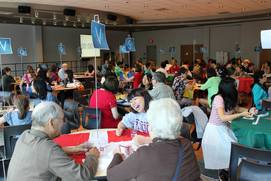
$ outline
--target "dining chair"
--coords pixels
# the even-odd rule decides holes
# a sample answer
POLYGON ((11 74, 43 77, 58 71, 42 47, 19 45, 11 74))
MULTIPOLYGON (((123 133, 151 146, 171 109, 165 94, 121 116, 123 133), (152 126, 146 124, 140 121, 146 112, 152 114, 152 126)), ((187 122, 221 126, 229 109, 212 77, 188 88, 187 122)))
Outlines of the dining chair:
POLYGON ((249 160, 242 160, 238 168, 239 175, 238 178, 239 181, 258 181, 256 180, 263 181, 270 181, 271 179, 271 165, 264 164, 260 164, 256 162, 249 160))
POLYGON ((241 145, 237 143, 232 143, 231 146, 231 148, 230 163, 229 168, 230 180, 233 181, 238 181, 237 172, 239 164, 239 161, 244 159, 253 160, 259 164, 264 163, 270 164, 271 162, 271 151, 252 148, 251 148, 241 145))
POLYGON ((82 118, 82 124, 83 128, 88 129, 96 129, 100 128, 101 122, 101 111, 99 109, 93 108, 85 107, 83 111, 82 118))
POLYGON ((4 141, 4 152, 2 156, 2 164, 4 177, 5 179, 7 169, 14 150, 15 148, 16 143, 20 135, 26 130, 31 128, 31 124, 29 124, 25 125, 9 126, 4 127, 3 131, 4 141))

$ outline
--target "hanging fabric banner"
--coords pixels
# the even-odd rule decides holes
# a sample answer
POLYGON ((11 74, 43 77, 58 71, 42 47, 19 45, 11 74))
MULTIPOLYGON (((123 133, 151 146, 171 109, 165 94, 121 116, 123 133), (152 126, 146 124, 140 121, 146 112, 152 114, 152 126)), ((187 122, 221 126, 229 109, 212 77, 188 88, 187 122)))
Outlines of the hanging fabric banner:
POLYGON ((92 19, 91 26, 91 33, 94 46, 94 48, 96 48, 105 50, 109 50, 109 48, 106 38, 105 29, 105 25, 97 22, 93 20, 92 19))
POLYGON ((135 46, 135 42, 134 38, 128 37, 125 39, 125 46, 127 51, 131 52, 135 52, 136 51, 135 46))
POLYGON ((26 48, 23 48, 21 47, 17 49, 17 55, 20 57, 26 57, 27 56, 27 52, 26 48))
POLYGON ((11 39, 9 38, 0 38, 0 54, 13 54, 11 43, 11 39))
POLYGON ((58 49, 59 54, 64 55, 66 55, 65 47, 63 43, 59 43, 57 47, 58 49))
POLYGON ((129 50, 128 52, 125 45, 120 45, 119 48, 119 52, 122 54, 129 53, 129 50))

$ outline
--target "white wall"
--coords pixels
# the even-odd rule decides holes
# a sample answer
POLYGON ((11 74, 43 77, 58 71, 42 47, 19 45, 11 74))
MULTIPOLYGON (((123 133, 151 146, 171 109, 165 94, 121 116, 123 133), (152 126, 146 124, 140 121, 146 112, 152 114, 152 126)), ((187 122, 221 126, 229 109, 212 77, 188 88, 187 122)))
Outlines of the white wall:
MULTIPOLYGON (((12 63, 20 63, 20 57, 18 57, 16 52, 17 48, 22 47, 26 48, 28 52, 28 56, 23 58, 23 62, 28 62, 59 61, 59 55, 57 51, 57 46, 60 42, 65 45, 66 55, 62 57, 62 61, 70 61, 79 60, 79 55, 76 48, 80 46, 80 34, 90 34, 90 28, 86 29, 44 26, 21 25, 19 24, 0 24, 0 37, 4 37, 11 38, 12 40, 13 55, 3 55, 2 58, 3 64, 12 63)), ((127 35, 127 32, 119 31, 107 31, 107 38, 110 50, 118 52, 120 44, 123 44, 124 40, 127 35)), ((11 68, 14 69, 14 65, 10 65, 11 68)), ((18 69, 22 68, 19 65, 17 68, 18 69)), ((81 66, 87 63, 85 61, 81 66)))
POLYGON ((23 58, 24 63, 25 62, 29 62, 42 61, 43 59, 42 49, 41 28, 40 26, 21 25, 7 24, 0 24, 0 37, 2 37, 11 38, 12 42, 13 55, 3 55, 2 58, 3 64, 9 63, 20 62, 20 57, 17 56, 17 49, 20 47, 26 48, 28 53, 28 56, 23 58))
POLYGON ((166 59, 170 59, 170 54, 168 50, 170 46, 175 46, 177 51, 175 56, 180 62, 180 45, 185 44, 193 44, 193 40, 198 44, 205 44, 203 45, 209 49, 204 55, 204 59, 212 58, 216 58, 216 51, 224 51, 229 52, 231 58, 235 56, 235 46, 237 42, 241 50, 241 56, 244 58, 249 58, 257 65, 259 60, 258 55, 260 53, 254 51, 255 46, 259 45, 260 41, 260 31, 263 29, 271 29, 271 21, 269 20, 267 21, 261 21, 244 23, 223 25, 215 26, 208 26, 188 28, 184 28, 164 30, 151 31, 139 32, 135 32, 133 35, 136 41, 136 47, 137 51, 135 55, 136 58, 145 57, 146 51, 146 46, 150 45, 149 40, 152 39, 153 41, 152 45, 157 45, 157 64, 166 59), (165 50, 165 54, 160 52, 160 49, 165 50))

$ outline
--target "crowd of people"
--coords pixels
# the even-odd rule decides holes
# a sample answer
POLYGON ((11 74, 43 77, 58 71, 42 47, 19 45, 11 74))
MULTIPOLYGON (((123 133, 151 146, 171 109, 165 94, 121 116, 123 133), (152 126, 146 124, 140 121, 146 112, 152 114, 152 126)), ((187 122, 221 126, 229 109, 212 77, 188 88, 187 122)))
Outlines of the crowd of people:
MULTIPOLYGON (((178 180, 200 180, 200 172, 190 141, 180 136, 183 121, 182 108, 189 106, 199 106, 210 119, 205 124, 202 145, 205 168, 220 170, 229 168, 231 142, 238 142, 237 138, 231 130, 228 123, 240 117, 251 117, 252 115, 247 108, 243 108, 238 105, 238 93, 236 83, 237 77, 248 76, 254 77, 254 83, 251 88, 252 104, 259 111, 263 109, 262 100, 269 97, 266 77, 270 74, 270 63, 265 63, 260 70, 255 69, 254 64, 248 59, 231 59, 224 65, 219 65, 215 60, 210 59, 207 64, 201 59, 196 59, 193 65, 185 64, 179 66, 176 59, 172 58, 170 62, 165 59, 157 69, 152 61, 144 63, 139 59, 134 66, 130 67, 122 62, 114 63, 107 61, 100 67, 99 72, 95 72, 94 67, 90 64, 85 75, 92 77, 96 75, 101 77, 101 81, 90 97, 88 107, 101 109, 101 128, 116 128, 116 136, 121 136, 124 130, 128 129, 149 134, 148 139, 135 135, 134 140, 138 145, 149 144, 141 147, 125 160, 121 152, 116 151, 114 157, 107 170, 107 180, 128 180, 134 178, 138 180, 170 180, 174 177, 178 180), (118 92, 128 92, 127 100, 130 104, 130 111, 122 115, 119 111, 116 96, 118 92), (180 166, 178 160, 183 160, 180 166)), ((24 180, 43 177, 43 181, 55 177, 59 177, 65 180, 83 180, 94 176, 97 168, 99 152, 96 148, 92 148, 88 145, 81 145, 61 149, 51 140, 60 135, 63 125, 64 114, 61 101, 53 95, 51 86, 77 82, 67 64, 63 64, 59 70, 55 65, 48 69, 46 65, 41 65, 36 73, 30 65, 21 80, 20 87, 21 95, 14 96, 15 109, 5 114, 0 120, 1 124, 8 123, 9 125, 32 124, 31 130, 23 133, 16 146, 9 168, 8 177, 15 181, 18 176, 24 180), (86 152, 86 159, 82 165, 76 165, 65 153, 76 153, 82 150, 86 152), (42 159, 45 165, 36 168, 37 172, 30 174, 26 174, 34 165, 38 165, 42 159), (36 159, 23 166, 17 164, 25 162, 31 157, 36 159), (42 150, 43 155, 41 159, 37 154, 42 154, 36 150, 42 150), (30 110, 30 101, 34 107, 34 111, 30 110), (22 152, 25 157, 19 157, 22 152)), ((10 85, 15 82, 11 75, 11 71, 8 67, 3 70, 2 81, 2 92, 12 92, 10 85)))

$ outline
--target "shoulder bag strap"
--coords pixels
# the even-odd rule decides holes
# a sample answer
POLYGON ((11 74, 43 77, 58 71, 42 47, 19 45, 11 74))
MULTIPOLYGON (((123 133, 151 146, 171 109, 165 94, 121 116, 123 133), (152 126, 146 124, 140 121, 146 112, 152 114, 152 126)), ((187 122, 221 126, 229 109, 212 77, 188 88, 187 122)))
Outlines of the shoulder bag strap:
POLYGON ((180 169, 182 165, 183 159, 183 147, 181 141, 180 142, 180 147, 179 151, 177 164, 175 173, 173 178, 172 181, 177 181, 178 176, 179 178, 180 173, 180 169))

